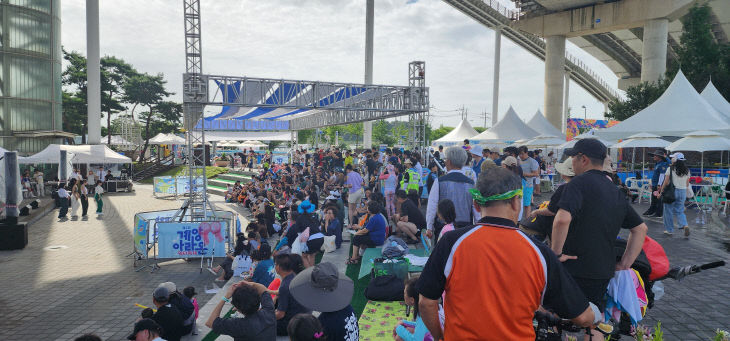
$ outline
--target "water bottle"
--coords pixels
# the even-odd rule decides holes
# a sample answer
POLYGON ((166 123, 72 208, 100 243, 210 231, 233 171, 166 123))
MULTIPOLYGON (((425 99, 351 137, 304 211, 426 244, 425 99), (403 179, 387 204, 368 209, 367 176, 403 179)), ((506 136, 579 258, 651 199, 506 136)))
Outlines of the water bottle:
POLYGON ((665 292, 664 287, 662 281, 656 281, 653 286, 652 290, 655 296, 654 295, 654 300, 656 301, 660 300, 663 296, 665 292))

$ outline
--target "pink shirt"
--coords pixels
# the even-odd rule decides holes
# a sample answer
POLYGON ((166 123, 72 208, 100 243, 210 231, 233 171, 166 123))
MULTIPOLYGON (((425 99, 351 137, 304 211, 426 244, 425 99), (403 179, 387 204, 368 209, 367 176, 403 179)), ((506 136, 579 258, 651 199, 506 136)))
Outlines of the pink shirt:
POLYGON ((445 225, 440 232, 439 239, 447 232, 454 230, 454 226, 453 223, 452 223, 445 225))

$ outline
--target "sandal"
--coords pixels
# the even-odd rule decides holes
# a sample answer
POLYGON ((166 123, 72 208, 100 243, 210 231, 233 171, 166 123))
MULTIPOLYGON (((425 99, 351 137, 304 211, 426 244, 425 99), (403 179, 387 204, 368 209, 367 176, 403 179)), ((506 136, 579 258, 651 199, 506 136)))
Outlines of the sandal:
POLYGON ((345 263, 348 265, 355 265, 360 263, 360 258, 355 258, 357 259, 347 259, 349 260, 345 263))

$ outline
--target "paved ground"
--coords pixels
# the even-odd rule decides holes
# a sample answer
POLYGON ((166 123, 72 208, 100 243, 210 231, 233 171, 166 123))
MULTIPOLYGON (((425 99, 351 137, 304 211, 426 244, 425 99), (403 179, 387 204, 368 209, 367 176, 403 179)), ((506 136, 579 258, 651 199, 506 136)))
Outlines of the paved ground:
MULTIPOLYGON (((665 296, 655 303, 655 307, 649 310, 642 324, 655 327, 657 321, 661 321, 666 340, 711 340, 717 328, 730 331, 730 264, 724 267, 709 270, 690 276, 679 282, 671 279, 664 280, 665 296)), ((663 224, 660 218, 649 218, 645 219, 649 228, 649 235, 661 243, 667 253, 672 266, 679 266, 707 263, 718 260, 730 261, 730 230, 727 218, 723 215, 718 216, 718 212, 712 212, 709 224, 702 226, 695 224, 696 210, 688 210, 687 214, 691 232, 690 239, 685 239, 681 233, 676 231, 673 237, 663 236, 663 224)), ((635 205, 637 212, 642 213, 648 208, 647 204, 635 205)))
POLYGON ((200 304, 204 304, 212 295, 204 294, 206 287, 212 289, 214 276, 206 271, 199 273, 199 263, 177 260, 161 264, 161 269, 153 273, 146 271, 134 272, 131 258, 124 257, 132 251, 132 221, 136 212, 179 208, 179 202, 152 198, 150 186, 138 185, 135 193, 106 195, 103 220, 97 220, 93 213, 87 221, 57 221, 57 210, 52 212, 30 227, 28 247, 21 251, 0 252, 0 340, 70 340, 86 332, 95 332, 106 340, 123 340, 132 330, 134 321, 141 311, 132 304, 151 305, 151 292, 160 282, 173 281, 179 288, 190 285, 195 286, 200 304), (59 245, 67 247, 53 251, 45 248, 59 245))
MULTIPOLYGON (((133 306, 134 303, 151 305, 151 292, 160 282, 173 281, 180 287, 192 285, 202 294, 197 297, 202 307, 213 295, 204 294, 205 289, 214 286, 213 276, 207 272, 199 273, 199 263, 179 261, 163 263, 161 269, 153 273, 146 271, 134 272, 131 259, 125 257, 132 249, 131 225, 135 212, 179 208, 179 202, 152 198, 149 186, 137 185, 137 193, 109 195, 105 199, 105 215, 102 221, 92 216, 88 221, 57 222, 56 210, 30 227, 30 243, 25 250, 0 253, 0 340, 70 340, 86 332, 95 332, 107 340, 122 340, 132 329, 133 322, 139 315, 140 309, 133 306), (53 251, 45 248, 58 245, 68 247, 53 251)), ((661 320, 666 340, 709 340, 716 328, 730 329, 730 266, 703 272, 680 281, 664 280, 666 294, 647 315, 645 324, 654 325, 661 320)), ((704 227, 694 227, 694 212, 689 212, 689 221, 693 228, 691 238, 687 240, 677 234, 671 238, 660 235, 663 228, 659 220, 648 220, 650 235, 663 244, 673 265, 699 264, 721 259, 730 260, 730 254, 725 248, 730 238, 727 222, 713 213, 711 223, 704 227)), ((327 255, 328 260, 342 266, 347 255, 337 253, 327 255)), ((640 212, 647 208, 645 204, 636 207, 640 212)), ((231 206, 218 204, 222 208, 231 206)))

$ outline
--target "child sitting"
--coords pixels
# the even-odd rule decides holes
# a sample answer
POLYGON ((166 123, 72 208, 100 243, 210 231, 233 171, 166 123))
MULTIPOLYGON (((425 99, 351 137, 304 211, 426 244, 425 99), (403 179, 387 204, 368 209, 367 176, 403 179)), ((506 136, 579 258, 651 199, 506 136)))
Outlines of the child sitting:
POLYGON ((196 323, 199 313, 199 306, 196 298, 193 297, 198 293, 195 292, 195 288, 191 286, 189 286, 183 289, 183 295, 189 299, 193 305, 194 306, 194 310, 195 320, 193 321, 192 334, 193 335, 197 335, 198 333, 196 323))
POLYGON ((414 277, 406 281, 404 291, 404 300, 407 306, 412 307, 414 313, 415 321, 401 321, 394 331, 393 336, 401 339, 405 341, 413 341, 432 340, 430 333, 422 320, 418 310, 419 300, 419 295, 416 286, 419 277, 414 277))
POLYGON ((438 202, 437 209, 437 214, 438 218, 446 224, 441 230, 439 235, 439 239, 447 232, 454 230, 455 212, 455 207, 452 201, 448 199, 443 199, 438 202))

